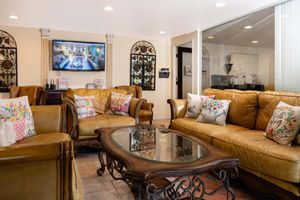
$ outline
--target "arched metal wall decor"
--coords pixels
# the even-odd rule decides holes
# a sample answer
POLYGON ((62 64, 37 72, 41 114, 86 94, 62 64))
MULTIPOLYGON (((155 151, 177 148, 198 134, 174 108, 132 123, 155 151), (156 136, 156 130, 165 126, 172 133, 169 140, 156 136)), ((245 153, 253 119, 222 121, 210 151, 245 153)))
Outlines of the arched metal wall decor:
POLYGON ((2 30, 0 30, 0 92, 8 92, 10 87, 15 84, 17 85, 17 45, 15 39, 8 33, 2 30))
POLYGON ((130 85, 136 85, 141 86, 143 90, 155 90, 156 67, 156 52, 154 46, 150 43, 146 41, 137 41, 133 46, 131 50, 130 59, 130 85))

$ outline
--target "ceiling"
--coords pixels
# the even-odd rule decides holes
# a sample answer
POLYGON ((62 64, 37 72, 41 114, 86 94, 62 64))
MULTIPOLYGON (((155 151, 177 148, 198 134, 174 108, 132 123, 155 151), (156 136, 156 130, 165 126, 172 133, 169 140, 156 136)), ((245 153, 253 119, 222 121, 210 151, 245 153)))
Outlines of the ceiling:
POLYGON ((191 32, 200 29, 207 28, 245 14, 278 1, 279 0, 223 0, 227 6, 220 8, 215 7, 214 4, 217 0, 84 0, 0 0, 0 25, 16 26, 40 28, 47 28, 59 30, 96 33, 109 33, 121 35, 156 37, 169 37, 191 32), (115 9, 111 12, 107 12, 102 9, 108 5, 115 9), (17 15, 20 19, 14 20, 8 18, 9 15, 17 15), (163 30, 167 33, 161 36, 158 32, 163 30))
POLYGON ((274 22, 275 20, 274 13, 274 9, 273 7, 267 8, 253 14, 210 29, 203 32, 203 42, 208 43, 229 45, 242 46, 249 46, 269 48, 274 48, 275 40, 275 26, 274 22), (252 26, 252 29, 245 29, 244 26, 252 26), (214 39, 209 39, 208 36, 214 36, 214 39), (258 43, 253 44, 252 41, 258 41, 258 43))

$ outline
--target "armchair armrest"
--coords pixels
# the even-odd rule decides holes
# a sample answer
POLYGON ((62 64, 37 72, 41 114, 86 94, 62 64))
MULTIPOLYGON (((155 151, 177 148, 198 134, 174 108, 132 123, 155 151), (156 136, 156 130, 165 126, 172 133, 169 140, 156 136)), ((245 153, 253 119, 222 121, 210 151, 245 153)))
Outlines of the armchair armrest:
POLYGON ((71 199, 71 193, 72 189, 71 185, 72 177, 72 167, 71 163, 73 159, 72 145, 71 140, 59 143, 52 143, 40 145, 22 146, 14 146, 0 148, 0 178, 1 182, 6 184, 1 184, 0 195, 3 199, 23 199, 29 195, 31 199, 40 199, 44 194, 53 199, 71 199), (30 188, 24 187, 29 185, 33 185, 30 188))
POLYGON ((166 101, 170 104, 171 114, 171 120, 182 117, 184 117, 187 107, 187 100, 185 99, 169 99, 166 101))
POLYGON ((67 97, 64 97, 63 100, 63 106, 65 107, 66 119, 66 130, 68 134, 69 134, 72 139, 78 139, 78 127, 79 121, 77 113, 77 109, 74 102, 71 98, 67 97))
POLYGON ((145 99, 132 98, 130 105, 129 111, 129 115, 134 118, 135 118, 136 124, 139 124, 140 123, 139 114, 141 107, 146 101, 145 99))

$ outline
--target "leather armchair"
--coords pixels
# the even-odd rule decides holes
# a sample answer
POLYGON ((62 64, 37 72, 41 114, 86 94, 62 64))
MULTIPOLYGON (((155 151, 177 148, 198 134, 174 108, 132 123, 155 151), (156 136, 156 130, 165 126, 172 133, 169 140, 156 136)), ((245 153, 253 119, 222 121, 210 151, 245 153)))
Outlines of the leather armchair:
POLYGON ((40 105, 41 103, 41 98, 43 90, 44 89, 40 86, 17 86, 15 85, 11 87, 10 92, 10 98, 14 98, 24 96, 28 96, 29 105, 31 106, 36 105, 40 105))
MULTIPOLYGON (((149 102, 145 101, 141 107, 139 115, 139 118, 140 122, 149 121, 150 125, 152 125, 153 117, 153 110, 154 104, 149 102)), ((139 86, 134 85, 130 86, 122 85, 124 86, 117 86, 115 87, 116 89, 125 90, 129 93, 127 94, 133 94, 133 97, 142 99, 142 88, 139 86)))
POLYGON ((64 128, 63 106, 31 106, 35 128, 37 135, 25 139, 7 147, 0 147, 0 199, 11 200, 20 199, 27 200, 37 200, 41 199, 46 200, 66 200, 74 199, 79 200, 83 199, 83 194, 80 177, 73 154, 73 144, 68 134, 62 132, 64 128))

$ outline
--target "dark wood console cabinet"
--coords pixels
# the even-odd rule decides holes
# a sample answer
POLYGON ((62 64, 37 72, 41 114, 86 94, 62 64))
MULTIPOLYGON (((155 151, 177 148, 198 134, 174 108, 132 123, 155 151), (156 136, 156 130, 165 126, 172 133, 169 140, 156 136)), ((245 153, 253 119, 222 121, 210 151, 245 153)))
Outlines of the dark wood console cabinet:
POLYGON ((62 100, 66 93, 66 90, 46 90, 43 92, 42 99, 42 104, 45 105, 58 105, 62 104, 62 100))

